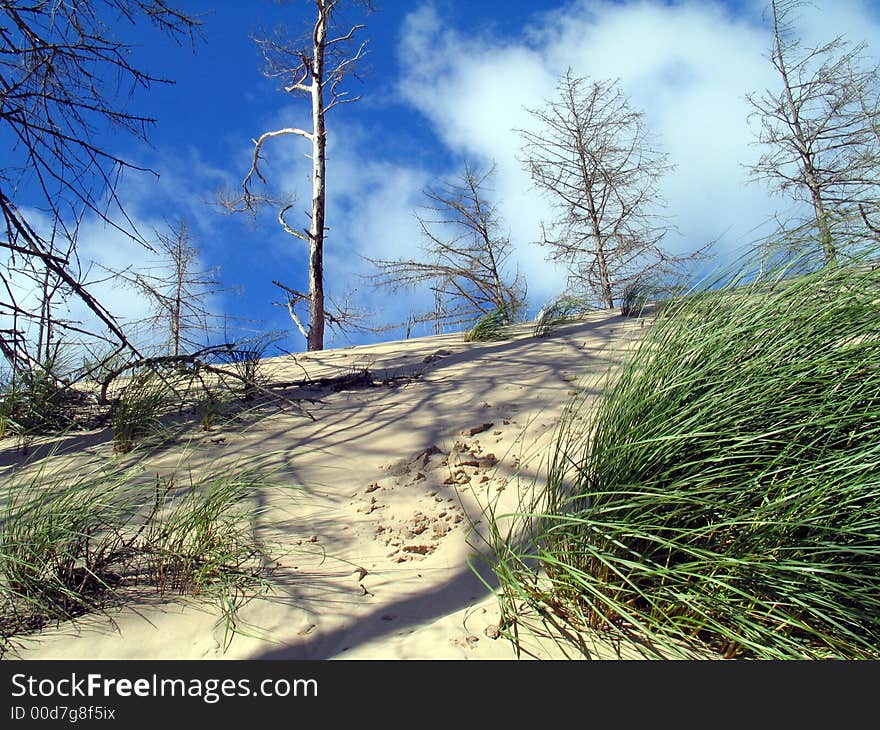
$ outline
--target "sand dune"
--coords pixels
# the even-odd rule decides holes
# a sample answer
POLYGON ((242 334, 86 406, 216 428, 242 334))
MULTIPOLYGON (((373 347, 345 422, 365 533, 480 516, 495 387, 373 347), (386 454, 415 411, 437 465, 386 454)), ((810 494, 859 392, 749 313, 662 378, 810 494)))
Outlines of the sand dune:
MULTIPOLYGON (((516 657, 512 643, 497 636, 498 602, 467 564, 480 547, 481 511, 492 501, 498 514, 515 509, 523 491, 542 476, 542 465, 559 416, 585 374, 598 377, 619 361, 622 351, 641 333, 639 321, 599 313, 536 339, 524 325, 508 340, 469 344, 456 334, 277 358, 267 362, 275 379, 300 380, 305 372, 313 380, 368 370, 383 384, 339 390, 317 385, 287 393, 310 413, 310 418, 292 408, 272 408, 248 423, 222 426, 197 438, 184 457, 195 470, 208 463, 244 463, 270 453, 280 469, 276 478, 295 488, 265 495, 272 508, 260 518, 260 536, 288 548, 275 576, 273 593, 250 602, 241 610, 241 629, 225 652, 216 612, 195 602, 165 602, 149 596, 108 613, 47 630, 22 642, 21 658, 325 659, 330 658, 506 659, 516 657)), ((552 641, 524 638, 525 656, 562 657, 566 653, 552 641)), ((92 451, 110 457, 111 447, 103 436, 83 437, 92 451)), ((156 468, 177 464, 182 456, 172 448, 158 458, 156 468)))

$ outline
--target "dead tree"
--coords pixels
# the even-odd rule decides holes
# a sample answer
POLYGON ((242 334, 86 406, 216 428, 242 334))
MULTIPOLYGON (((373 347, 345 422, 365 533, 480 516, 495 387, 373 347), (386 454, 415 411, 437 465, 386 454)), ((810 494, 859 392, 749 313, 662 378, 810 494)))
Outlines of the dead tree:
MULTIPOLYGON (((780 88, 747 97, 760 124, 758 142, 766 149, 752 169, 754 179, 769 181, 778 192, 810 206, 812 213, 809 229, 814 232, 826 263, 834 262, 838 253, 839 240, 844 234, 851 239, 875 235, 861 211, 877 208, 880 197, 880 138, 878 134, 880 86, 877 67, 867 67, 863 57, 866 45, 860 44, 853 46, 840 36, 815 48, 805 47, 795 32, 796 12, 803 3, 798 0, 770 0, 773 42, 769 56, 780 82, 780 88)), ((788 239, 797 239, 805 233, 800 225, 796 230, 783 231, 788 239)))
POLYGON ((523 140, 523 162, 535 185, 547 195, 558 216, 551 226, 544 227, 542 243, 550 249, 550 257, 569 266, 570 287, 593 292, 603 307, 610 310, 627 285, 657 269, 670 267, 683 259, 668 255, 659 244, 671 227, 661 213, 663 203, 658 187, 661 179, 671 168, 664 154, 657 150, 645 130, 643 115, 633 109, 614 81, 594 81, 574 76, 570 69, 558 84, 558 95, 542 108, 529 110, 536 127, 518 131, 523 140))
MULTIPOLYGON (((330 305, 324 308, 324 318, 326 326, 340 333, 363 332, 377 332, 390 328, 386 327, 377 327, 369 323, 369 316, 366 310, 355 306, 352 302, 354 292, 350 292, 341 304, 329 297, 325 297, 325 302, 330 305)), ((308 332, 297 306, 310 300, 308 294, 292 288, 274 279, 271 283, 280 289, 285 294, 285 302, 279 305, 286 308, 290 317, 304 337, 308 338, 308 332)))
POLYGON ((431 216, 418 215, 423 241, 420 258, 391 260, 367 259, 379 271, 367 278, 375 285, 387 287, 394 291, 427 284, 434 293, 434 306, 429 312, 410 316, 410 323, 434 321, 436 333, 444 326, 464 324, 493 310, 501 310, 510 322, 521 309, 526 297, 526 281, 518 272, 509 272, 509 259, 513 250, 509 238, 501 233, 501 226, 495 207, 486 200, 486 184, 494 176, 494 165, 484 173, 467 165, 460 179, 437 188, 427 188, 424 193, 431 203, 425 207, 431 216))
MULTIPOLYGON (((25 370, 37 367, 53 374, 61 351, 65 344, 64 336, 73 324, 71 320, 62 317, 61 310, 65 305, 70 294, 63 282, 38 256, 22 256, 16 261, 9 261, 4 273, 10 283, 14 281, 18 291, 10 294, 11 298, 18 296, 21 304, 32 316, 19 318, 13 313, 11 330, 19 334, 19 353, 17 357, 25 370), (23 360, 29 355, 31 359, 27 364, 23 360)), ((56 223, 45 240, 47 253, 59 260, 70 260, 74 253, 75 240, 66 239, 60 234, 59 227, 56 223)))
POLYGON ((288 127, 265 132, 255 139, 251 167, 243 181, 241 197, 223 200, 229 210, 254 212, 264 202, 278 205, 277 221, 285 232, 306 242, 308 246, 308 291, 302 296, 308 307, 308 323, 293 315, 295 308, 290 309, 294 323, 306 339, 308 350, 322 350, 324 345, 325 324, 328 314, 325 304, 323 255, 326 232, 326 114, 334 107, 360 100, 341 88, 342 82, 354 72, 366 49, 366 40, 355 46, 354 39, 365 26, 360 23, 344 27, 339 16, 344 5, 359 4, 369 11, 373 8, 368 0, 310 0, 315 10, 314 26, 306 42, 293 44, 283 39, 255 39, 265 57, 267 77, 281 79, 285 93, 308 96, 311 104, 311 129, 288 127), (283 202, 265 192, 267 181, 261 168, 263 146, 271 139, 290 135, 302 137, 311 144, 312 178, 312 198, 309 228, 301 228, 289 222, 287 216, 294 204, 288 200, 283 202))
POLYGON ((212 321, 221 317, 211 313, 206 300, 210 297, 223 291, 216 270, 203 270, 199 268, 199 249, 193 245, 186 223, 182 221, 169 228, 169 233, 155 231, 157 239, 154 248, 160 259, 152 266, 136 270, 128 269, 110 272, 144 296, 151 305, 153 314, 139 324, 164 336, 167 353, 176 357, 195 347, 202 347, 212 328, 212 321))
POLYGON ((10 143, 0 164, 0 246, 7 258, 0 266, 0 351, 14 372, 26 372, 45 351, 46 331, 39 338, 43 345, 34 344, 29 324, 48 321, 43 303, 57 296, 79 298, 105 331, 84 331, 77 323, 53 321, 53 339, 60 329, 113 342, 117 352, 131 345, 112 314, 83 286, 76 258, 76 224, 87 211, 139 240, 139 235, 115 194, 116 185, 124 169, 138 169, 102 145, 96 131, 111 126, 145 140, 152 118, 132 112, 127 98, 138 88, 164 81, 130 64, 129 46, 113 37, 109 19, 129 25, 144 19, 179 40, 192 37, 198 22, 169 7, 165 0, 93 0, 42 2, 6 0, 0 3, 0 135, 10 143), (21 300, 22 272, 42 272, 46 297, 34 307, 21 300), (41 209, 50 218, 51 238, 24 210, 41 209))

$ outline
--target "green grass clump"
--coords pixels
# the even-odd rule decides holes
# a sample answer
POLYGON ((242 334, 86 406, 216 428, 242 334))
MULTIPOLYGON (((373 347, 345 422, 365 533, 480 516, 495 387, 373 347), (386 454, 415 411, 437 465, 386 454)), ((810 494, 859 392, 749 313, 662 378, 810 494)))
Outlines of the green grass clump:
POLYGON ((770 272, 730 278, 669 302, 582 427, 573 410, 562 423, 547 483, 529 520, 532 530, 526 549, 507 541, 496 546, 498 572, 508 596, 516 596, 573 626, 622 633, 635 631, 662 647, 696 646, 728 657, 791 658, 880 658, 880 270, 875 257, 864 257, 804 274, 803 262, 770 272))
POLYGON ((470 330, 466 332, 464 338, 466 342, 492 341, 505 338, 507 334, 507 327, 514 321, 509 307, 497 307, 479 318, 470 330))
POLYGON ((35 365, 31 371, 17 373, 11 381, 0 386, 0 438, 16 436, 24 440, 35 435, 65 432, 76 425, 74 416, 78 405, 78 394, 62 384, 56 374, 53 363, 48 362, 43 365, 35 365))
POLYGON ((546 335, 559 325, 573 320, 595 309, 589 302, 586 297, 569 294, 563 294, 543 307, 536 316, 533 336, 541 337, 546 335))
POLYGON ((265 337, 242 342, 219 354, 219 361, 230 367, 232 372, 236 375, 236 384, 244 400, 249 401, 254 399, 260 391, 268 385, 269 378, 264 369, 263 362, 267 350, 276 340, 271 337, 265 337))
POLYGON ((622 316, 640 316, 644 310, 651 295, 651 287, 642 280, 636 279, 625 286, 622 293, 620 310, 622 316))
POLYGON ((169 407, 171 393, 168 380, 153 370, 148 370, 134 376, 125 386, 112 412, 112 421, 114 450, 119 453, 129 453, 138 442, 155 443, 168 437, 168 430, 163 423, 161 417, 169 407))
POLYGON ((228 643, 238 607, 257 590, 266 586, 263 567, 269 561, 255 535, 257 493, 269 485, 264 470, 229 468, 182 481, 176 476, 147 476, 142 465, 119 467, 93 461, 72 470, 43 466, 9 482, 2 491, 3 508, 0 521, 0 653, 10 649, 16 637, 39 630, 49 624, 72 619, 125 601, 126 591, 136 586, 152 586, 161 595, 190 595, 218 603, 226 623, 228 643))

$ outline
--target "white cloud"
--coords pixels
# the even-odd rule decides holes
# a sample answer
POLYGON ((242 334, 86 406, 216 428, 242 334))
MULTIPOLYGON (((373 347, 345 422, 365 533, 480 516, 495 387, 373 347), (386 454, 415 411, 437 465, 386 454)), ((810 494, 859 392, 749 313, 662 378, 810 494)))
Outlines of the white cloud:
MULTIPOLYGON (((402 67, 401 95, 424 115, 437 135, 455 155, 497 160, 500 211, 509 224, 523 269, 530 274, 530 289, 537 298, 550 296, 561 288, 564 276, 541 261, 544 252, 530 243, 538 238, 540 220, 553 218, 545 201, 533 191, 517 160, 521 140, 513 129, 531 124, 524 107, 535 108, 554 95, 556 81, 570 66, 575 74, 597 78, 617 78, 635 107, 645 112, 647 122, 677 167, 662 186, 679 233, 667 238, 667 247, 682 253, 721 236, 725 247, 749 243, 781 204, 762 185, 749 183, 746 165, 756 157, 745 94, 776 85, 766 54, 770 40, 759 2, 737 16, 719 2, 587 2, 583 0, 535 17, 519 39, 498 39, 474 29, 449 29, 432 5, 424 4, 409 14, 403 29, 399 56, 402 67)), ((853 39, 877 37, 880 24, 865 2, 836 2, 822 11, 804 11, 804 34, 807 42, 842 33, 853 39)))

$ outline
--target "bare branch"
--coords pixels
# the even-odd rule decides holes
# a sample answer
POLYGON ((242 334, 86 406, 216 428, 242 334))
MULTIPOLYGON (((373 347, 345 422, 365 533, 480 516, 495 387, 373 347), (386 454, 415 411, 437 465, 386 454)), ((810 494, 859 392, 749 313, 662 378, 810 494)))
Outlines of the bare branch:
POLYGON ((329 47, 333 45, 351 40, 351 39, 356 32, 366 27, 364 24, 354 25, 345 35, 325 41, 325 47, 329 47))
POLYGON ((243 199, 247 207, 251 209, 254 202, 257 198, 252 194, 251 187, 251 181, 255 175, 261 183, 266 184, 266 179, 259 170, 260 154, 264 143, 268 140, 279 136, 288 135, 299 135, 309 140, 313 140, 313 134, 298 128, 290 127, 264 133, 257 139, 253 140, 254 148, 251 168, 244 179, 242 186, 244 193, 243 199))
POLYGON ((309 240, 309 235, 308 231, 304 229, 300 231, 293 228, 287 223, 284 217, 285 213, 291 208, 293 207, 293 204, 287 204, 278 213, 277 219, 282 228, 289 234, 308 242, 309 240))
POLYGON ((303 323, 296 310, 296 305, 302 301, 308 301, 308 295, 293 289, 273 279, 272 283, 287 293, 287 300, 286 304, 290 317, 300 331, 304 338, 308 339, 308 331, 303 323))

